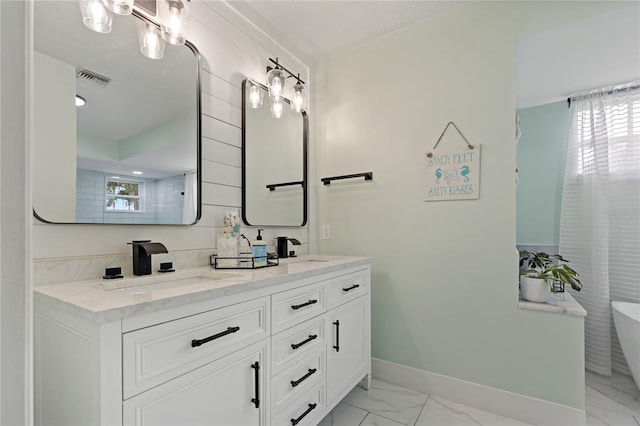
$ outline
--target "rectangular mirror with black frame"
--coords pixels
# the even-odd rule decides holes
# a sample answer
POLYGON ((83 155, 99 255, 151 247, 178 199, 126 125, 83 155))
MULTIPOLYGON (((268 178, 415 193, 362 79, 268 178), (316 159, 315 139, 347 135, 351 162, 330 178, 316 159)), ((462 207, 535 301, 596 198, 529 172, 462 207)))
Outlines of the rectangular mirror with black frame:
POLYGON ((242 216, 245 224, 259 226, 281 226, 285 227, 304 226, 307 220, 307 166, 308 120, 306 113, 292 110, 288 99, 283 99, 279 118, 275 118, 267 88, 255 80, 245 79, 242 86, 243 92, 242 161, 242 216), (250 102, 249 96, 258 97, 263 102, 250 102))
POLYGON ((200 55, 192 43, 176 46, 167 44, 162 59, 150 59, 141 54, 138 42, 138 27, 153 24, 135 11, 131 16, 115 16, 111 32, 104 34, 86 29, 77 1, 38 1, 34 3, 33 100, 33 196, 34 214, 39 220, 50 223, 153 224, 185 225, 197 222, 201 212, 200 105, 200 55), (84 102, 84 106, 75 106, 76 96, 84 102))

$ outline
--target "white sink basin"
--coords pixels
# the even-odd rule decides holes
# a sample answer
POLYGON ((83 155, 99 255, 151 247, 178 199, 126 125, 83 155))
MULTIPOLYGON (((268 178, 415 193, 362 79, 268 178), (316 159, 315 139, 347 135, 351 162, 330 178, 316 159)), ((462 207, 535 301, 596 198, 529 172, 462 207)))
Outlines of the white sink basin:
POLYGON ((199 272, 184 273, 174 272, 161 275, 156 275, 141 277, 109 280, 100 283, 101 288, 106 291, 124 294, 136 294, 168 289, 202 283, 239 277, 241 275, 226 273, 222 273, 215 271, 208 272, 198 271, 199 272))

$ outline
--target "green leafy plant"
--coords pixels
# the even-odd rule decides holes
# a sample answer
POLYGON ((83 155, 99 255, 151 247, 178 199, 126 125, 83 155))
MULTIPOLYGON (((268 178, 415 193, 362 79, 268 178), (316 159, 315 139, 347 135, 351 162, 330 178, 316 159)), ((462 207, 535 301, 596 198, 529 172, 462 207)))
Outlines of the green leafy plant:
POLYGON ((524 272, 526 276, 542 279, 549 283, 551 290, 555 292, 554 282, 559 282, 566 285, 570 285, 573 290, 580 291, 583 285, 577 277, 580 274, 567 265, 569 261, 558 254, 552 255, 542 252, 532 252, 525 250, 519 250, 520 257, 519 266, 528 268, 524 272))

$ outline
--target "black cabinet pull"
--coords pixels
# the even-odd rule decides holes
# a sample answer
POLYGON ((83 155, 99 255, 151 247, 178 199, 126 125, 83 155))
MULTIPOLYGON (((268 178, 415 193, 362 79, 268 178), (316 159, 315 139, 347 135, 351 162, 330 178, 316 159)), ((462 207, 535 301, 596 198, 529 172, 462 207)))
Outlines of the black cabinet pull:
POLYGON ((292 344, 291 345, 292 349, 295 350, 307 343, 317 338, 319 336, 317 335, 309 335, 309 337, 301 342, 300 343, 292 344))
POLYGON ((340 349, 339 344, 339 328, 340 324, 339 319, 332 323, 336 326, 336 345, 332 347, 337 351, 335 352, 339 352, 340 349))
POLYGON ((306 306, 314 304, 318 302, 318 300, 312 299, 308 300, 310 301, 297 305, 291 305, 291 309, 296 310, 306 306))
POLYGON ((217 339, 226 335, 234 333, 240 330, 240 327, 235 326, 237 327, 228 327, 227 330, 208 337, 203 339, 196 339, 192 340, 191 345, 193 347, 197 347, 216 339, 217 339))
POLYGON ((341 289, 345 292, 348 292, 357 288, 361 286, 358 284, 354 284, 353 286, 346 288, 341 289))
POLYGON ((260 403, 259 394, 259 382, 260 376, 259 371, 260 367, 258 361, 255 362, 255 363, 251 365, 251 368, 253 368, 255 373, 255 398, 252 398, 251 401, 255 406, 255 408, 259 408, 260 403))
POLYGON ((307 410, 303 413, 296 419, 291 419, 291 422, 292 426, 296 426, 300 421, 314 409, 316 408, 317 404, 313 403, 315 404, 308 404, 308 406, 307 410))
POLYGON ((308 373, 307 373, 299 379, 294 381, 292 381, 290 382, 292 387, 296 387, 297 386, 309 377, 314 374, 317 370, 318 369, 308 369, 308 373))

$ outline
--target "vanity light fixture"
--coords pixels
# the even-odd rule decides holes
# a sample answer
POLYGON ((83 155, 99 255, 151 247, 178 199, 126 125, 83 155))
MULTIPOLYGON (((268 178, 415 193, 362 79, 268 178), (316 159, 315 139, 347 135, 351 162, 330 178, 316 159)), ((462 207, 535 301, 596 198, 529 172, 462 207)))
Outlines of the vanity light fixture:
POLYGON ((286 79, 292 77, 296 79, 296 82, 293 86, 290 101, 291 109, 297 112, 301 112, 305 109, 306 99, 304 89, 304 81, 300 79, 300 73, 296 75, 278 63, 278 58, 274 59, 268 58, 276 67, 267 66, 267 72, 266 79, 267 85, 272 102, 271 111, 274 117, 278 118, 282 115, 281 111, 277 117, 273 110, 279 108, 276 102, 282 102, 285 95, 286 79))
POLYGON ((75 106, 77 107, 81 107, 85 105, 86 104, 86 100, 82 97, 78 95, 76 95, 75 100, 75 106))
POLYGON ((140 47, 140 52, 146 57, 152 59, 162 59, 166 43, 164 39, 162 38, 160 29, 152 23, 140 20, 137 22, 138 34, 138 39, 140 47))
POLYGON ((121 15, 128 15, 132 13, 134 2, 134 0, 102 0, 107 9, 114 13, 121 15))
POLYGON ((249 107, 255 109, 260 108, 263 103, 263 93, 261 88, 249 82, 249 88, 247 96, 247 102, 249 107))
POLYGON ((155 23, 144 15, 138 10, 134 11, 134 0, 79 0, 84 25, 92 30, 101 33, 107 33, 111 32, 113 17, 113 13, 121 15, 128 15, 134 13, 141 22, 138 25, 138 39, 141 53, 145 56, 152 59, 162 59, 166 41, 174 45, 184 45, 186 41, 186 30, 189 17, 189 0, 157 0, 153 1, 157 6, 159 23, 155 23))
POLYGON ((101 33, 111 33, 113 16, 112 12, 106 8, 102 0, 80 0, 79 3, 84 25, 94 31, 101 33))
POLYGON ((184 45, 186 40, 185 34, 189 18, 189 0, 159 0, 158 10, 163 39, 168 42, 174 45, 184 45))

